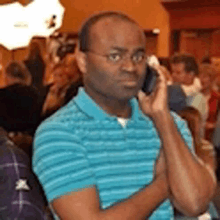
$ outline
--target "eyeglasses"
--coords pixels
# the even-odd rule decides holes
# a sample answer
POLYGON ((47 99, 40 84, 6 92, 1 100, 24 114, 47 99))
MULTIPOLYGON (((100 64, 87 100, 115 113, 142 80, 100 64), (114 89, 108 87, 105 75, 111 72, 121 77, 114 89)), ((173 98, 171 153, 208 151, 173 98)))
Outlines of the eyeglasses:
POLYGON ((141 64, 141 63, 146 61, 146 55, 144 51, 138 51, 135 53, 131 55, 125 52, 112 52, 108 54, 101 54, 96 52, 92 50, 86 50, 85 52, 91 53, 95 55, 104 57, 108 60, 106 61, 109 62, 113 64, 120 64, 122 63, 129 58, 135 64, 141 64))

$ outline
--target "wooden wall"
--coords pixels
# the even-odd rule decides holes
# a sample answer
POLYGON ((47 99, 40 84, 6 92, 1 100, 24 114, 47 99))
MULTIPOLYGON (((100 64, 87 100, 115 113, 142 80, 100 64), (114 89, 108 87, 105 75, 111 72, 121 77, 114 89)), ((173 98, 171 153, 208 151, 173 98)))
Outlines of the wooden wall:
POLYGON ((195 55, 197 59, 201 59, 205 55, 216 56, 220 56, 219 36, 220 24, 220 1, 218 0, 160 0, 169 13, 170 17, 170 31, 171 29, 170 54, 176 51, 185 52, 189 52, 195 55))
POLYGON ((203 57, 208 55, 212 57, 220 57, 220 31, 216 31, 211 29, 198 29, 196 30, 184 30, 180 31, 180 48, 179 48, 181 52, 185 52, 193 54, 200 61, 203 57))
POLYGON ((203 6, 205 7, 177 10, 171 10, 170 13, 170 25, 171 29, 193 29, 197 28, 198 29, 215 28, 219 28, 220 26, 220 6, 203 6))
MULTIPOLYGON (((149 37, 149 44, 154 43, 154 49, 150 48, 150 51, 154 51, 158 56, 167 56, 169 53, 169 35, 170 31, 169 26, 169 17, 168 13, 161 4, 159 0, 148 1, 144 0, 92 0, 94 1, 86 0, 77 1, 71 0, 60 0, 61 4, 65 7, 65 14, 64 18, 63 25, 59 31, 64 32, 77 32, 80 26, 85 19, 95 13, 100 12, 98 11, 115 10, 125 12, 135 19, 145 30, 152 30, 155 28, 160 28, 160 33, 157 37, 153 39, 149 37), (156 38, 156 46, 155 44, 155 40, 156 38)), ((13 51, 13 52, 5 50, 4 48, 0 47, 0 53, 2 53, 2 62, 4 66, 9 61, 13 58, 19 60, 23 60, 27 53, 27 49, 21 49, 13 51)), ((15 2, 12 0, 0 0, 0 4, 15 2)), ((23 4, 27 3, 27 0, 19 0, 19 2, 23 4)))
POLYGON ((111 10, 115 10, 124 12, 128 14, 136 20, 137 20, 142 27, 147 30, 156 28, 160 28, 160 33, 158 36, 157 47, 156 51, 158 56, 167 56, 169 53, 169 34, 170 30, 169 25, 169 17, 168 13, 161 4, 159 0, 112 0, 92 0, 94 1, 86 0, 77 1, 65 0, 61 0, 61 2, 66 9, 63 25, 60 31, 73 31, 77 32, 84 19, 90 16, 94 13, 101 11, 111 10))

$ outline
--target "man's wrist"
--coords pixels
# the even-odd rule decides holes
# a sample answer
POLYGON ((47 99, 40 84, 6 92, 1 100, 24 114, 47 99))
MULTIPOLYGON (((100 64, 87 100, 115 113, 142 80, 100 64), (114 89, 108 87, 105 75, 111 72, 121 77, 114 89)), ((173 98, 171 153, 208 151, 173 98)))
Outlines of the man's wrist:
POLYGON ((167 109, 168 110, 159 111, 152 113, 151 117, 154 122, 156 123, 160 122, 158 123, 161 123, 166 120, 170 118, 170 119, 172 118, 169 110, 167 109))
POLYGON ((166 173, 164 173, 166 172, 162 173, 158 175, 156 175, 154 180, 153 183, 153 185, 154 183, 156 188, 157 186, 158 191, 164 198, 164 199, 169 197, 169 188, 167 180, 166 173))

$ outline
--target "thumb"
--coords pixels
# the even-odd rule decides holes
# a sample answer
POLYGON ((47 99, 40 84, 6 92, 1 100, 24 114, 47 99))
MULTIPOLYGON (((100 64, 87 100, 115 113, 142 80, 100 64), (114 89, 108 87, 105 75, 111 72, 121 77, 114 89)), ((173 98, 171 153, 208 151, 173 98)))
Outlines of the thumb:
POLYGON ((146 97, 145 93, 141 90, 139 90, 138 95, 138 99, 141 103, 146 97))

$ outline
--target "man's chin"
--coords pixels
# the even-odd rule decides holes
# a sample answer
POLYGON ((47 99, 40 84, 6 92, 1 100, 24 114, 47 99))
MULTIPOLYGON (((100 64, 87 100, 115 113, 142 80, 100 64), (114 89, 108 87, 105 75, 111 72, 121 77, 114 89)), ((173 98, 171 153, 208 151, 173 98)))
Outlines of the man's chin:
POLYGON ((134 90, 126 91, 120 94, 119 96, 121 100, 129 100, 135 97, 137 97, 137 96, 139 89, 138 90, 136 89, 134 90))

